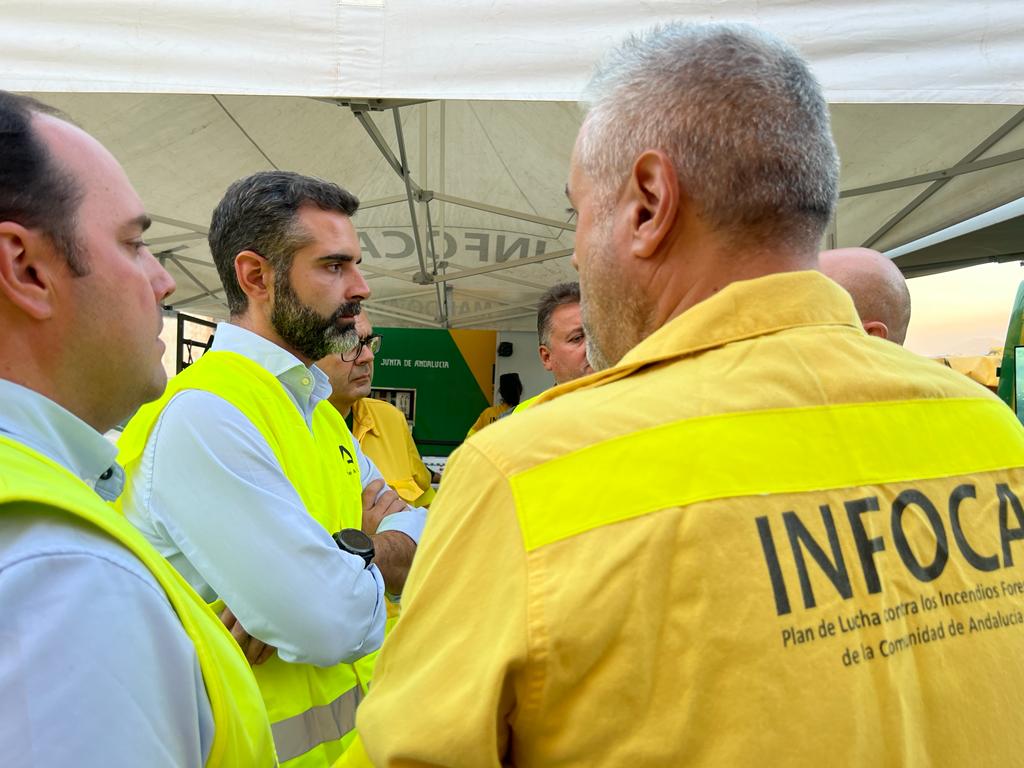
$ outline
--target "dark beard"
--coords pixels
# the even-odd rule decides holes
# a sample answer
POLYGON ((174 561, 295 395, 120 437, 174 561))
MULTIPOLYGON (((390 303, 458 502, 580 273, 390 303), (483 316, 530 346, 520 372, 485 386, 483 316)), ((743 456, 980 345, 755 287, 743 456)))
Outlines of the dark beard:
POLYGON ((348 353, 358 345, 359 339, 354 319, 342 319, 348 316, 353 317, 361 311, 360 302, 352 302, 341 305, 330 317, 324 317, 300 300, 290 285, 288 271, 282 271, 275 280, 275 298, 271 316, 271 323, 284 342, 308 359, 316 361, 332 354, 348 353))

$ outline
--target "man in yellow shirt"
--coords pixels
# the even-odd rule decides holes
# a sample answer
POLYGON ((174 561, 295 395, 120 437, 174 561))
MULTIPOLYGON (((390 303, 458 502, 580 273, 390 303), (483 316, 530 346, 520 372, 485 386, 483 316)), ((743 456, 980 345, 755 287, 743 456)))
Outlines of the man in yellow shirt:
POLYGON ((823 251, 819 256, 820 268, 825 275, 839 284, 850 294, 866 332, 870 335, 888 339, 902 346, 905 340, 911 316, 911 300, 906 281, 898 267, 886 256, 872 249, 855 247, 823 251))
POLYGON ((515 373, 505 373, 500 376, 498 390, 499 402, 484 409, 467 433, 467 438, 511 413, 520 403, 523 387, 519 375, 515 373))
POLYGON ((372 385, 374 358, 380 347, 382 337, 373 334, 373 328, 364 312, 356 317, 356 331, 361 341, 356 356, 349 362, 337 353, 321 360, 316 364, 329 378, 332 390, 329 400, 344 418, 363 452, 372 460, 386 481, 404 501, 414 506, 427 507, 435 495, 431 485, 432 475, 421 459, 404 416, 400 411, 389 403, 369 397, 372 385))
MULTIPOLYGON (((546 291, 539 300, 537 321, 539 346, 538 351, 543 367, 552 373, 556 386, 591 373, 592 369, 586 355, 586 338, 580 310, 580 290, 578 281, 557 283, 546 291)), ((538 395, 518 404, 515 409, 517 413, 531 406, 538 399, 538 395)))
POLYGON ((577 281, 558 283, 546 292, 538 303, 538 351, 543 367, 553 374, 556 386, 591 373, 592 369, 586 357, 585 333, 583 328, 580 307, 580 287, 577 281))
POLYGON ((1024 635, 1024 432, 1004 403, 960 375, 865 333, 846 292, 816 271, 818 244, 837 200, 838 165, 825 98, 805 63, 790 46, 746 26, 669 24, 627 41, 598 71, 571 164, 568 193, 579 214, 575 245, 590 361, 599 372, 549 391, 535 407, 470 439, 453 456, 407 583, 403 618, 382 652, 375 682, 356 719, 362 743, 350 754, 381 766, 1012 765, 1024 751, 1024 667, 1019 652, 1024 635))

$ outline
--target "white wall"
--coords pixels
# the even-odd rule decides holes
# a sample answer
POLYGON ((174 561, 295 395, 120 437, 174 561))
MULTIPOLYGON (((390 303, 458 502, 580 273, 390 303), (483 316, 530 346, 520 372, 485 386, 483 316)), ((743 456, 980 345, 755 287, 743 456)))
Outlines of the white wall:
POLYGON ((497 385, 502 374, 515 372, 519 374, 524 387, 522 399, 530 398, 553 386, 554 380, 551 374, 543 368, 537 352, 538 340, 535 332, 522 332, 504 331, 498 333, 497 344, 506 341, 513 343, 513 355, 509 357, 496 357, 496 365, 494 386, 495 402, 497 401, 497 385))

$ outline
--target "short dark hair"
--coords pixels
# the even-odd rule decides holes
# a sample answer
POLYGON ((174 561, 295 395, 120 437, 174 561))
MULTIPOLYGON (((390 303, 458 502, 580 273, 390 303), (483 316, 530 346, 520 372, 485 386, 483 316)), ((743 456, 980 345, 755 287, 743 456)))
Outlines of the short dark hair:
POLYGON ((523 389, 523 386, 519 374, 514 372, 499 375, 499 394, 501 401, 513 407, 519 406, 523 389))
POLYGON ((290 269, 293 253, 307 243, 309 236, 297 222, 299 208, 304 205, 312 205, 326 211, 335 211, 351 217, 358 209, 359 201, 355 196, 332 182, 292 172, 280 171, 257 172, 233 183, 213 212, 208 238, 209 246, 225 292, 229 310, 232 316, 243 313, 248 305, 248 298, 237 282, 234 265, 236 254, 246 250, 254 251, 268 260, 276 271, 290 269))
POLYGON ((549 342, 551 317, 555 309, 563 305, 580 303, 581 299, 579 281, 572 281, 555 284, 543 294, 538 304, 537 326, 539 343, 546 346, 549 342))
POLYGON ((77 214, 83 195, 81 186, 73 174, 58 164, 32 125, 33 114, 49 115, 70 122, 60 111, 33 98, 0 90, 0 221, 13 221, 29 229, 39 230, 45 234, 63 256, 74 275, 85 275, 88 270, 77 237, 77 214))

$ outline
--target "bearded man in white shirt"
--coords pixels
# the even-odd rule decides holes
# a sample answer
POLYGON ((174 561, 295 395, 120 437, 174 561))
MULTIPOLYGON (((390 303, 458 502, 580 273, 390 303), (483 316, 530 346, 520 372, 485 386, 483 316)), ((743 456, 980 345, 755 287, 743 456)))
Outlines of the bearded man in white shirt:
POLYGON ((331 385, 314 361, 359 344, 354 321, 370 291, 359 269, 360 247, 351 219, 359 204, 355 197, 331 182, 276 170, 256 174, 233 183, 214 212, 208 240, 229 302, 230 322, 218 324, 212 349, 170 383, 164 398, 138 412, 119 442, 127 474, 126 515, 228 622, 253 664, 269 713, 279 756, 284 766, 328 766, 345 748, 371 670, 357 663, 381 645, 385 618, 384 593, 400 594, 426 516, 423 510, 407 508, 384 484, 328 401, 331 385))

